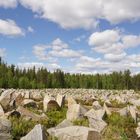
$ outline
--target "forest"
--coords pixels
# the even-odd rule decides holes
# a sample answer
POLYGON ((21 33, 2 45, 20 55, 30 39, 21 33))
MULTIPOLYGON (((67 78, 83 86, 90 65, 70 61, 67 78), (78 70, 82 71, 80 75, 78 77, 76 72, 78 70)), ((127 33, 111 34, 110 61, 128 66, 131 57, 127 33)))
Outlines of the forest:
POLYGON ((131 74, 130 70, 128 70, 117 72, 113 72, 110 74, 75 74, 65 73, 61 70, 58 69, 53 72, 48 71, 46 68, 41 68, 37 70, 36 71, 35 67, 30 69, 18 69, 20 68, 13 66, 15 65, 9 65, 0 58, 0 88, 13 88, 18 89, 16 88, 25 89, 32 89, 53 88, 84 88, 91 89, 89 88, 96 89, 131 89, 140 90, 140 74, 135 75, 131 75, 131 74))

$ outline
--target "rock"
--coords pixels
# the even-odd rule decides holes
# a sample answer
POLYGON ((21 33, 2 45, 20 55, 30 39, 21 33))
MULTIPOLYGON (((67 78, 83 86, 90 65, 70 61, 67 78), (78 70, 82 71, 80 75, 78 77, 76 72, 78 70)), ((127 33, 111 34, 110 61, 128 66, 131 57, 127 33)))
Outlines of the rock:
POLYGON ((35 101, 31 99, 24 99, 22 103, 23 106, 26 107, 30 107, 37 108, 37 105, 35 101))
POLYGON ((86 112, 84 116, 89 117, 87 118, 92 118, 98 120, 102 120, 102 119, 105 114, 105 110, 103 109, 96 110, 92 109, 90 110, 87 112, 86 112))
POLYGON ((0 117, 4 116, 4 111, 1 105, 0 106, 0 117))
POLYGON ((10 134, 4 133, 0 133, 0 140, 12 140, 12 136, 10 134))
POLYGON ((98 101, 94 101, 96 102, 93 102, 92 107, 93 105, 93 108, 97 110, 102 108, 98 101))
POLYGON ((23 117, 28 120, 29 119, 31 119, 35 121, 38 121, 43 118, 41 116, 30 111, 20 106, 19 106, 16 111, 18 111, 21 115, 23 117))
POLYGON ((58 94, 57 97, 56 102, 57 100, 57 102, 60 107, 64 106, 65 100, 65 96, 63 95, 58 94))
POLYGON ((136 129, 136 133, 139 139, 140 135, 140 123, 139 121, 138 126, 136 129))
POLYGON ((118 111, 117 112, 122 116, 127 116, 129 112, 127 107, 125 107, 123 108, 118 111))
POLYGON ((84 114, 87 112, 87 108, 86 110, 82 105, 78 104, 74 104, 69 107, 71 108, 68 108, 66 118, 71 121, 78 119, 83 118, 84 114))
POLYGON ((107 115, 111 115, 111 111, 109 109, 104 102, 104 107, 103 107, 107 115))
POLYGON ((58 138, 58 140, 101 140, 100 134, 95 130, 91 128, 80 126, 71 126, 67 127, 58 129, 55 129, 52 134, 54 135, 51 135, 58 138))
POLYGON ((47 130, 50 135, 55 135, 53 133, 55 129, 65 128, 66 127, 73 126, 73 123, 70 121, 66 119, 64 120, 55 127, 51 128, 47 130))
POLYGON ((11 117, 15 117, 19 118, 21 115, 18 111, 14 110, 6 113, 5 112, 5 116, 8 118, 11 117))
POLYGON ((101 120, 95 119, 88 117, 89 123, 89 127, 93 128, 99 132, 100 134, 102 132, 107 125, 107 123, 105 121, 101 120))
POLYGON ((133 118, 135 122, 137 122, 136 109, 134 106, 129 106, 128 108, 132 118, 133 118))
POLYGON ((43 127, 44 126, 42 126, 39 124, 37 125, 25 136, 20 139, 21 140, 47 140, 47 136, 43 127))
POLYGON ((129 104, 133 104, 135 106, 140 106, 140 99, 135 100, 137 99, 132 99, 128 101, 131 103, 129 104))
POLYGON ((30 99, 30 92, 28 91, 27 90, 24 94, 24 98, 26 99, 30 99))
POLYGON ((11 128, 11 123, 8 119, 4 118, 0 118, 0 133, 5 133, 6 134, 10 132, 11 128))
POLYGON ((0 97, 0 103, 5 111, 6 110, 9 108, 11 98, 11 94, 15 91, 11 90, 6 90, 3 92, 2 93, 0 97))
POLYGON ((38 92, 31 92, 30 94, 30 98, 36 101, 40 101, 44 99, 43 98, 42 95, 38 92))
POLYGON ((67 99, 68 103, 68 107, 69 109, 71 105, 76 104, 77 104, 77 103, 73 97, 69 96, 67 99))
POLYGON ((59 107, 58 103, 54 100, 56 99, 47 95, 44 97, 43 104, 44 110, 45 112, 52 109, 58 109, 59 107))

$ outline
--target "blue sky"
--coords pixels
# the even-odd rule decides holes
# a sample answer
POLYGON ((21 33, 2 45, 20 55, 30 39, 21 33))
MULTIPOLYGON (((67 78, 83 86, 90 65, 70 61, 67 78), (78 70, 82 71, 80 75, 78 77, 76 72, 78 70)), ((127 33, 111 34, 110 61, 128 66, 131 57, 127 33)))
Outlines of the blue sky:
POLYGON ((138 0, 131 1, 131 0, 81 0, 72 0, 68 2, 65 0, 58 1, 58 0, 8 0, 0 0, 0 56, 10 64, 14 64, 21 68, 27 68, 35 66, 37 67, 47 67, 50 71, 59 68, 66 72, 77 73, 106 73, 128 69, 130 69, 134 74, 140 72, 140 1, 138 0))

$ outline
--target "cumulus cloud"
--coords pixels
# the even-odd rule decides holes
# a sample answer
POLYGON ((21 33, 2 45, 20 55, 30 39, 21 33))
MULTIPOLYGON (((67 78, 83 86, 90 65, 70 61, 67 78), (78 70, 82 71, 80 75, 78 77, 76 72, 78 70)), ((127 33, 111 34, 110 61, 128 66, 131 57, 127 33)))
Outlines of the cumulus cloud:
POLYGON ((138 0, 133 1, 131 0, 80 0, 72 0, 68 2, 67 0, 60 0, 62 1, 54 0, 40 0, 42 1, 34 0, 19 0, 21 4, 25 7, 30 9, 34 12, 37 13, 40 17, 45 18, 60 25, 63 28, 82 28, 89 29, 94 27, 95 28, 99 23, 99 19, 104 19, 108 21, 112 24, 116 24, 125 21, 129 20, 131 21, 140 19, 140 1, 138 0))
POLYGON ((4 48, 0 48, 0 57, 5 57, 6 55, 6 49, 4 48))
POLYGON ((126 54, 125 49, 134 47, 138 47, 140 44, 140 36, 132 35, 126 35, 121 32, 122 31, 116 30, 107 30, 100 32, 96 32, 92 34, 89 38, 88 44, 91 46, 92 50, 93 50, 104 55, 104 58, 110 61, 116 62, 114 61, 120 61, 125 58, 126 54))
POLYGON ((0 0, 0 7, 9 8, 15 8, 17 5, 17 0, 0 0))
POLYGON ((72 58, 79 57, 83 54, 82 53, 81 51, 78 51, 70 49, 69 45, 64 42, 58 38, 57 39, 53 41, 53 42, 48 45, 37 45, 33 47, 33 52, 36 56, 38 58, 41 60, 47 60, 53 58, 72 58))
POLYGON ((16 36, 23 36, 24 35, 24 31, 15 23, 15 21, 9 19, 5 20, 0 19, 0 34, 7 36, 13 36, 11 37, 16 36))

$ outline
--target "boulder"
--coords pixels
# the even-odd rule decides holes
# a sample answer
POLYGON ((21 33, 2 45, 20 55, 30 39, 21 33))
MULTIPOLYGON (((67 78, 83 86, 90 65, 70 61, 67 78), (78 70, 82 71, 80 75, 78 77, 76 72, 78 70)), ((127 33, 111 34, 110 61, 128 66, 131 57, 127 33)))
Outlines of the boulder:
POLYGON ((8 119, 4 118, 0 118, 0 133, 6 133, 6 134, 10 132, 11 128, 11 123, 8 119))
POLYGON ((21 140, 47 140, 47 136, 43 127, 44 126, 42 126, 39 124, 37 125, 25 136, 20 139, 21 140))
POLYGON ((96 109, 97 110, 102 108, 98 101, 94 101, 92 105, 94 109, 96 109))
POLYGON ((139 121, 138 126, 136 129, 136 133, 139 139, 140 137, 140 123, 139 121))
POLYGON ((63 95, 58 94, 56 100, 58 104, 60 107, 64 106, 65 100, 65 96, 63 95))
POLYGON ((24 99, 22 103, 21 104, 25 107, 30 107, 37 108, 37 105, 35 101, 31 99, 24 99))
POLYGON ((0 117, 4 116, 4 111, 1 105, 0 106, 0 117))
POLYGON ((23 117, 26 119, 31 119, 35 121, 38 121, 43 118, 41 116, 30 111, 20 106, 19 106, 16 111, 18 111, 21 115, 23 117))
POLYGON ((75 121, 74 120, 83 118, 85 113, 87 112, 87 108, 86 110, 82 105, 78 104, 74 104, 72 105, 68 108, 66 118, 71 121, 75 121))
POLYGON ((133 118, 136 123, 137 121, 136 108, 133 106, 128 106, 128 109, 132 118, 133 118))
POLYGON ((44 97, 43 104, 44 110, 45 112, 52 109, 58 109, 59 107, 59 106, 54 97, 51 97, 47 95, 44 97))
POLYGON ((11 117, 15 117, 19 118, 21 115, 18 111, 14 110, 6 113, 5 112, 5 116, 8 118, 11 117))
POLYGON ((105 121, 101 120, 95 119, 88 117, 89 122, 89 126, 90 128, 94 128, 96 130, 100 133, 102 132, 107 125, 107 123, 105 121))
POLYGON ((71 105, 76 104, 77 104, 76 100, 71 96, 70 95, 67 99, 68 103, 68 107, 69 109, 71 105))
POLYGON ((96 110, 92 109, 90 110, 87 112, 86 112, 84 116, 89 117, 87 118, 92 118, 98 120, 102 120, 102 119, 105 114, 105 110, 103 109, 96 110))
POLYGON ((11 122, 5 118, 0 118, 0 140, 11 140, 12 138, 12 136, 10 134, 11 126, 11 122))
POLYGON ((5 111, 6 110, 9 108, 9 107, 11 99, 11 94, 15 91, 11 90, 6 90, 3 92, 2 93, 0 97, 0 103, 5 111))
POLYGON ((122 116, 127 116, 129 112, 127 107, 125 107, 123 108, 118 111, 117 112, 122 116))
POLYGON ((51 135, 58 138, 58 140, 101 140, 100 134, 95 130, 91 128, 80 126, 71 126, 67 127, 58 129, 55 129, 52 134, 54 135, 51 135))
POLYGON ((103 107, 107 115, 111 115, 111 111, 109 109, 106 105, 105 102, 103 107))
POLYGON ((42 93, 36 92, 31 92, 30 94, 30 98, 36 101, 40 101, 44 99, 43 98, 41 94, 42 93))

